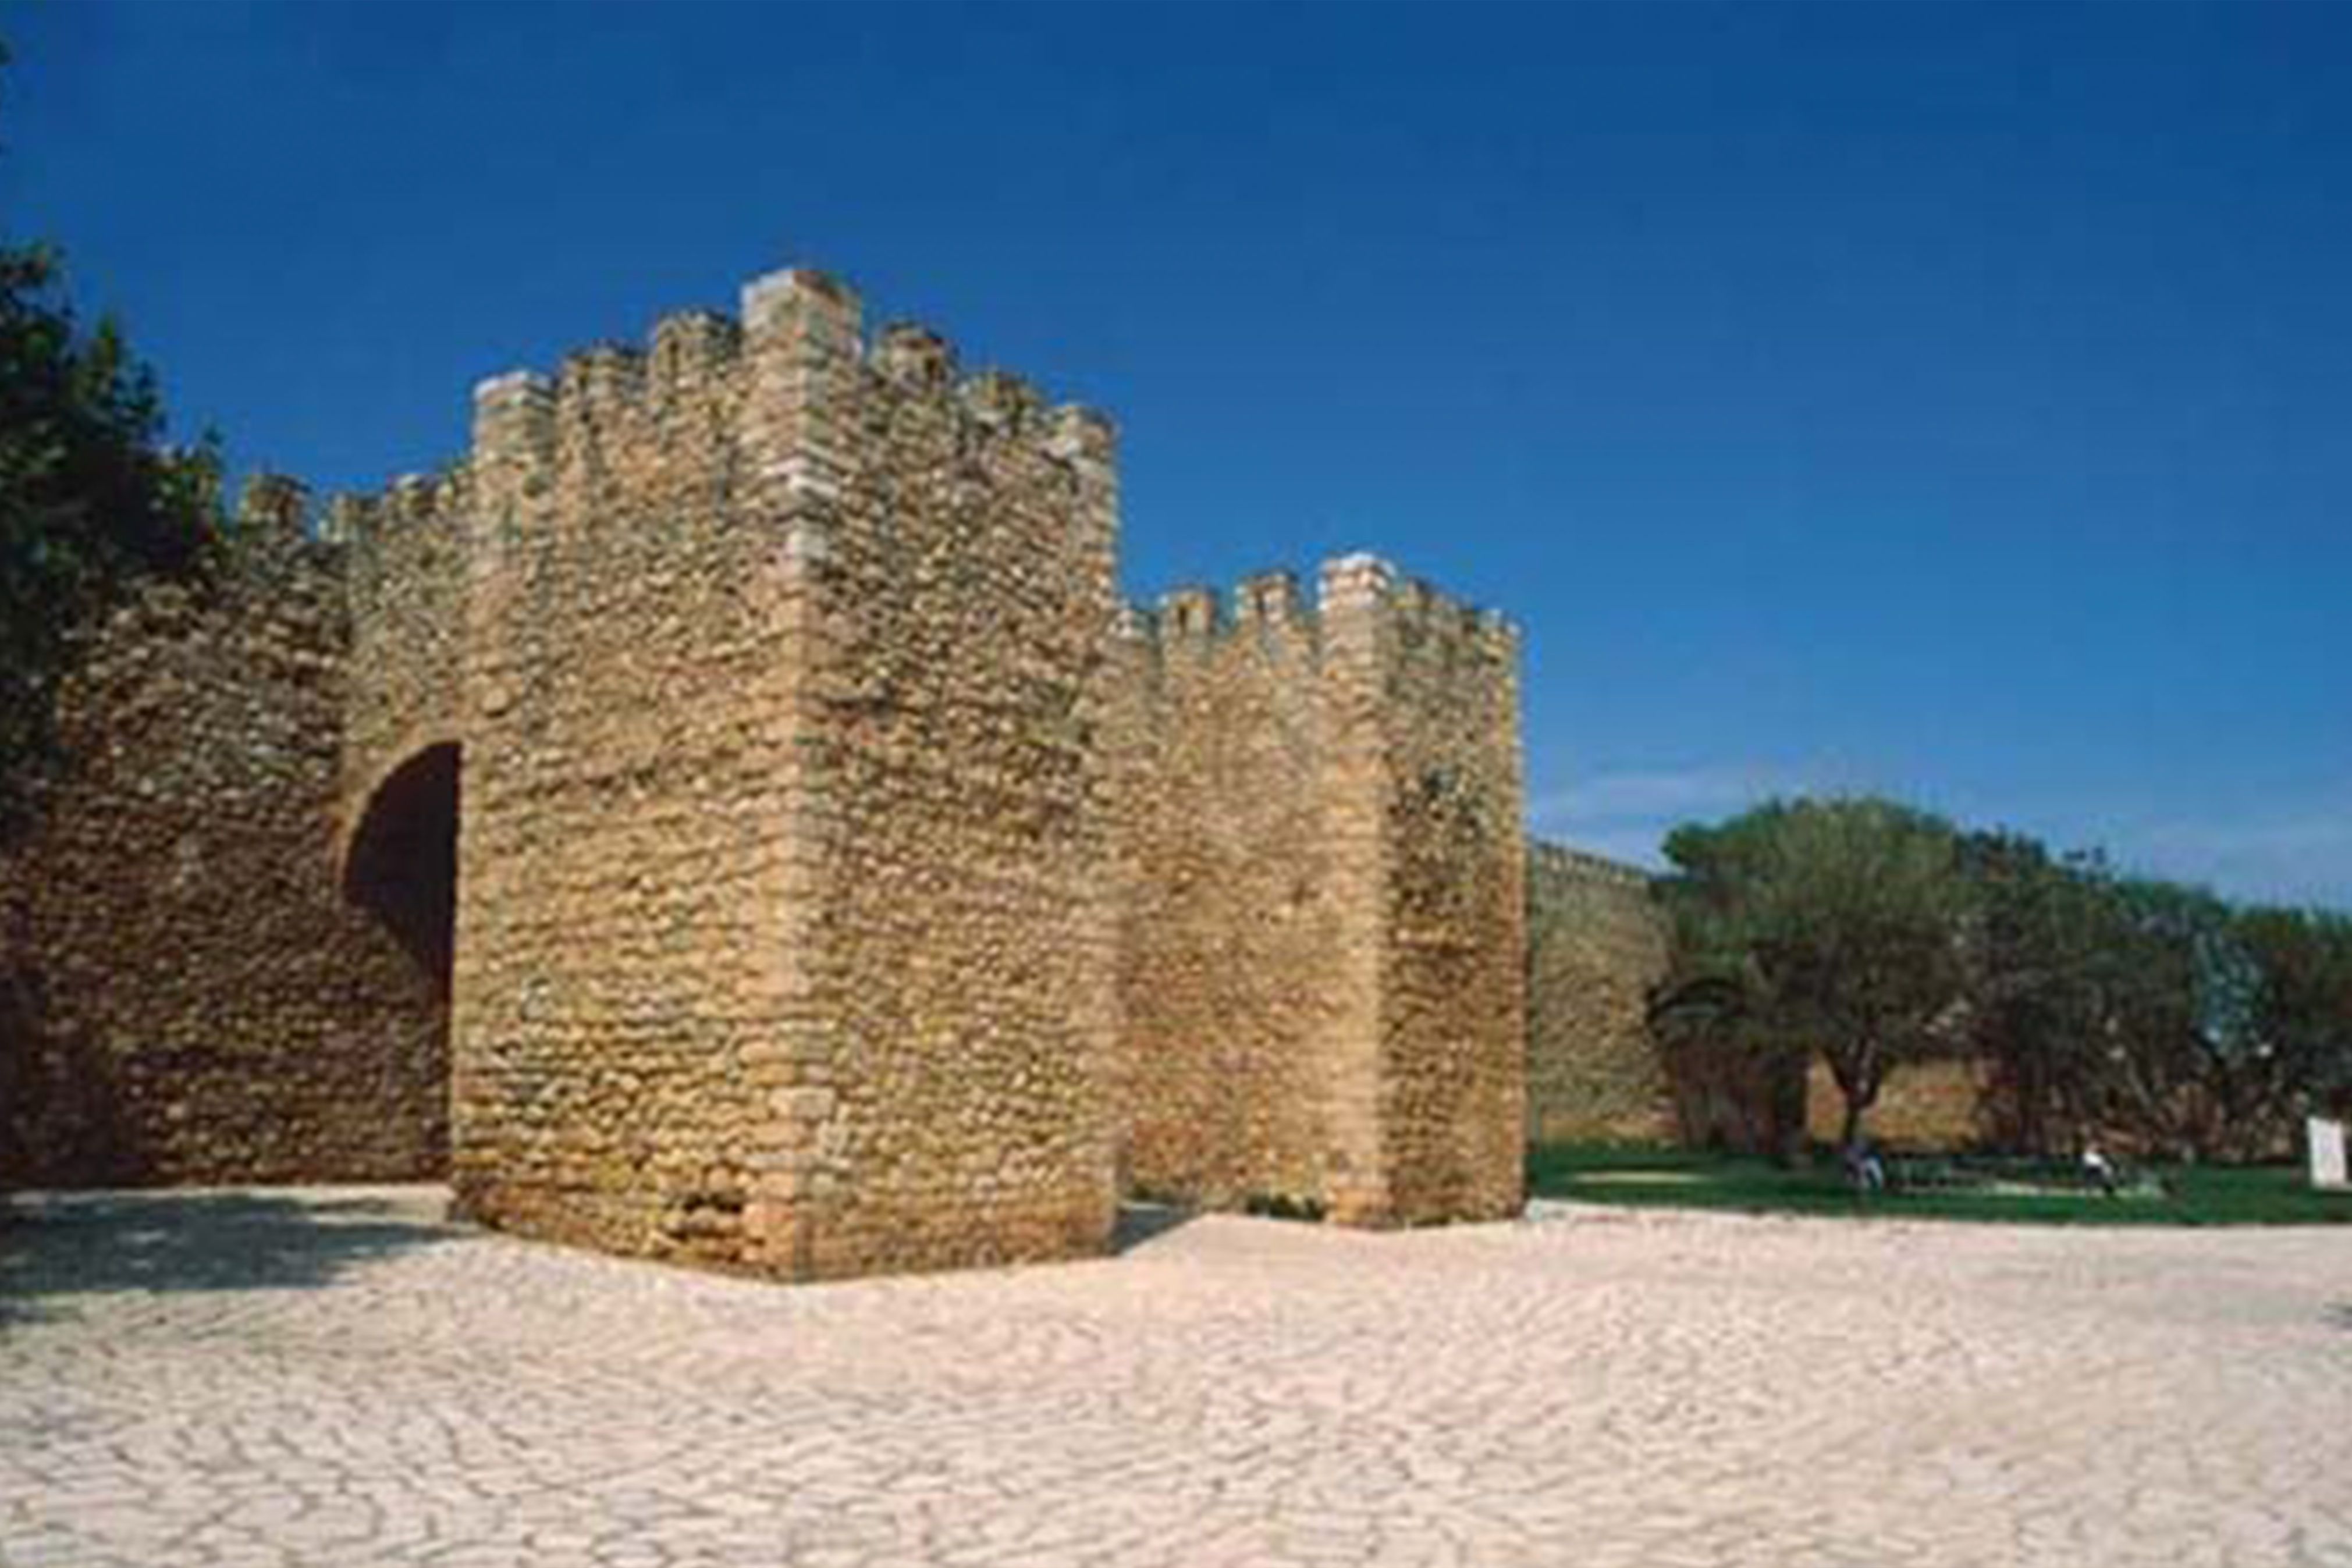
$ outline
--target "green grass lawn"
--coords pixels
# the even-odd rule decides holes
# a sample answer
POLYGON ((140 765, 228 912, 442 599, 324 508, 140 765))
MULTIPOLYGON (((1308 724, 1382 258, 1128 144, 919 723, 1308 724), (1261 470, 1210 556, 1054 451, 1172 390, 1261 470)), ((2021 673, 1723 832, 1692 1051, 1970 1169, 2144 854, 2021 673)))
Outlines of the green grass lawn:
POLYGON ((1845 1182, 1834 1155, 1819 1156, 1802 1168, 1779 1168, 1764 1159, 1622 1145, 1543 1144, 1528 1149, 1529 1196, 1614 1205, 1814 1215, 2084 1225, 2233 1225, 2352 1223, 2352 1195, 2311 1191, 2299 1166, 2164 1166, 2157 1169, 2168 1190, 2164 1197, 2110 1197, 2096 1193, 2007 1194, 1960 1192, 1857 1194, 1845 1182))

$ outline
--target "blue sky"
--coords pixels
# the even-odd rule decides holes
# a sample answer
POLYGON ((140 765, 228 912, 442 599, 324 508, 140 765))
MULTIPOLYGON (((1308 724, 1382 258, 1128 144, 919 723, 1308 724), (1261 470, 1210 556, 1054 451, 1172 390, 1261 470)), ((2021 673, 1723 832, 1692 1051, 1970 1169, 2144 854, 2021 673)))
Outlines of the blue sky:
POLYGON ((1801 789, 1877 789, 2252 896, 2352 903, 2352 6, 1608 5, 932 8, 110 6, 14 3, 0 16, 16 56, 0 108, 0 228, 63 241, 81 299, 117 310, 162 371, 181 424, 218 426, 234 459, 357 489, 460 452, 470 383, 697 305, 730 306, 743 278, 798 260, 855 279, 873 317, 926 319, 963 350, 1114 412, 1125 430, 1128 580, 1139 593, 1370 548, 1524 625, 1531 813, 1538 830, 1612 853, 1647 855, 1664 824, 1801 789))

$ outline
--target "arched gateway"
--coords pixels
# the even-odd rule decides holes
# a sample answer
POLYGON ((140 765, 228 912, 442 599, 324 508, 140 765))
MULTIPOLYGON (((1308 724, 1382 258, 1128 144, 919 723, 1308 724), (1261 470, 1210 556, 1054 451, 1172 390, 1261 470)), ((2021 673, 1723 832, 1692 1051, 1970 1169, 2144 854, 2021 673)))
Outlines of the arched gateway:
POLYGON ((445 1033, 455 942, 460 757, 456 742, 441 742, 425 747, 399 762, 369 793, 342 854, 341 883, 346 897, 375 916, 404 950, 443 1004, 445 1033))

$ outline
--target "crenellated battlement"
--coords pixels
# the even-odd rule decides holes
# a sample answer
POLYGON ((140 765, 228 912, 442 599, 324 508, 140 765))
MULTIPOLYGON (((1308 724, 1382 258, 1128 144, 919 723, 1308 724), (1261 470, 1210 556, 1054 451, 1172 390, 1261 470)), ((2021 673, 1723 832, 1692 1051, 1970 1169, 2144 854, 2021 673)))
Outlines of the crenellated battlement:
POLYGON ((803 506, 837 499, 862 465, 892 462, 877 448, 891 423, 909 416, 947 434, 960 453, 995 452, 1019 464, 1048 465, 1091 501, 1077 515, 1107 536, 1116 528, 1116 425, 1104 413, 1081 403, 1053 403, 1034 382, 999 368, 963 371, 955 344, 921 322, 892 321, 867 337, 861 298, 850 285, 814 269, 793 268, 753 277, 740 288, 738 314, 692 308, 661 316, 641 342, 593 342, 562 356, 551 372, 524 367, 485 378, 473 388, 471 444, 465 455, 437 473, 401 476, 375 493, 333 496, 323 507, 316 532, 345 565, 356 602, 422 598, 460 615, 465 580, 498 573, 514 541, 543 530, 564 531, 616 507, 640 516, 734 519, 729 526, 782 526, 779 558, 798 564, 827 557, 824 523, 803 506))
POLYGON ((877 371, 894 382, 923 390, 937 390, 951 384, 958 375, 955 348, 941 334, 918 322, 903 321, 888 324, 877 334, 868 356, 877 371))
POLYGON ((461 463, 436 474, 406 474, 394 478, 383 491, 373 494, 341 493, 330 497, 320 514, 317 535, 322 542, 344 548, 351 561, 378 565, 410 546, 411 536, 432 532, 436 538, 415 541, 425 549, 460 541, 437 537, 459 531, 470 511, 472 487, 469 465, 461 463))
POLYGON ((555 378, 558 410, 583 423, 593 422, 598 412, 637 403, 645 393, 647 350, 632 345, 606 341, 571 351, 559 364, 555 378))
POLYGON ((240 492, 236 514, 238 531, 242 536, 288 541, 307 538, 310 494, 303 483, 285 475, 259 471, 247 478, 240 492))
POLYGON ((1406 579, 1395 585, 1390 600, 1399 622, 1431 639, 1456 647, 1507 653, 1517 645, 1517 629, 1499 612, 1483 608, 1438 589, 1423 579, 1406 579))
POLYGON ((1164 653, 1173 650, 1199 651, 1240 638, 1280 634, 1320 639, 1329 622, 1362 617, 1399 630, 1410 648, 1452 653, 1471 652, 1507 659, 1517 656, 1517 631, 1505 617, 1438 590, 1423 580, 1403 576, 1389 560, 1361 552, 1325 561, 1318 570, 1316 596, 1309 601, 1297 574, 1284 569, 1245 576, 1230 591, 1192 584, 1164 591, 1149 606, 1125 604, 1118 627, 1122 637, 1164 653))
POLYGON ((1531 871, 1548 881, 1645 891, 1655 883, 1657 876, 1643 868, 1553 841, 1529 836, 1526 845, 1531 871))
POLYGON ((644 344, 595 343, 564 356, 551 376, 520 369, 483 380, 475 392, 475 459, 553 470, 583 464, 610 465, 635 445, 672 443, 698 427, 713 444, 742 451, 757 470, 791 462, 790 455, 762 452, 781 440, 807 444, 817 466, 834 467, 852 454, 821 449, 845 434, 835 421, 781 417, 813 397, 828 404, 882 397, 922 401, 979 437, 1015 438, 1071 466, 1110 462, 1116 433, 1108 418, 1082 403, 1054 404, 1034 382, 1003 369, 961 371, 958 351, 949 338, 925 324, 897 320, 866 336, 861 298, 848 284, 813 269, 794 268, 758 277, 743 286, 737 317, 698 308, 657 320, 644 344))
POLYGON ((729 373, 740 357, 743 335, 738 320, 715 311, 689 310, 667 315, 654 325, 646 355, 649 377, 656 391, 700 386, 729 373))
POLYGON ((1013 372, 989 368, 965 377, 956 384, 956 400, 971 417, 987 428, 1007 434, 1022 434, 1036 429, 1045 408, 1045 398, 1034 383, 1013 372))

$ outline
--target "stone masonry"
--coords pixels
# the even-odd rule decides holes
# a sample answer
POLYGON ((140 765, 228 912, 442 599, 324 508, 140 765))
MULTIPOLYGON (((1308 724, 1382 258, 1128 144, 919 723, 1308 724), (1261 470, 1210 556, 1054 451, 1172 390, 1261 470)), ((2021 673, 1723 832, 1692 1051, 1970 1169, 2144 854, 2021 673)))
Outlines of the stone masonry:
POLYGON ((739 317, 673 316, 643 349, 603 347, 477 389, 471 451, 450 469, 330 507, 313 541, 282 481, 256 491, 257 545, 215 591, 158 591, 105 632, 68 706, 77 751, 45 821, 0 863, 9 977, 0 1061, 37 1065, 6 1104, 6 1175, 17 1182, 309 1180, 448 1174, 464 1210, 495 1227, 606 1249, 808 1279, 1086 1254, 1106 1244, 1122 1182, 1216 1204, 1269 1203, 1371 1226, 1506 1214, 1520 1205, 1525 986, 1516 634, 1363 556, 1325 567, 1313 607, 1281 578, 1254 580, 1234 625, 1198 592, 1129 612, 1117 591, 1118 476, 1111 424, 999 371, 962 375, 941 338, 913 326, 867 335, 851 289, 798 270, 748 285, 739 317))
POLYGON ((1645 1022, 1650 991, 1665 975, 1670 946, 1664 915, 1651 894, 1651 875, 1634 867, 1543 841, 1528 841, 1528 1135, 1540 1140, 1665 1141, 1675 1137, 1677 1124, 1673 1084, 1645 1022))
MULTIPOLYGON (((1867 1119, 1868 1134, 1877 1143, 1895 1149, 1951 1150, 1980 1143, 1990 1136, 1985 1107, 1992 1092, 1990 1065, 1979 1060, 1956 1058, 1904 1063, 1889 1071, 1867 1119)), ((1808 1136, 1823 1143, 1833 1143, 1843 1128, 1843 1101, 1827 1069, 1816 1062, 1807 1072, 1805 1103, 1808 1136)))
POLYGON ((347 612, 335 551, 301 537, 299 492, 279 483, 254 486, 234 541, 203 582, 151 590, 103 628, 62 698, 63 766, 33 834, 0 860, 0 1183, 93 1185, 434 1176, 446 1166, 448 1069, 446 994, 382 923, 341 896, 330 837, 352 683, 347 612))
POLYGON ((1311 606, 1287 573, 1249 579, 1225 608, 1205 589, 1167 594, 1153 615, 1130 615, 1118 645, 1119 862, 1127 883, 1120 943, 1128 1166, 1136 1189, 1216 1206, 1259 1205, 1373 1224, 1516 1213, 1521 1197, 1524 992, 1516 633, 1507 625, 1358 556, 1326 566, 1311 606))

